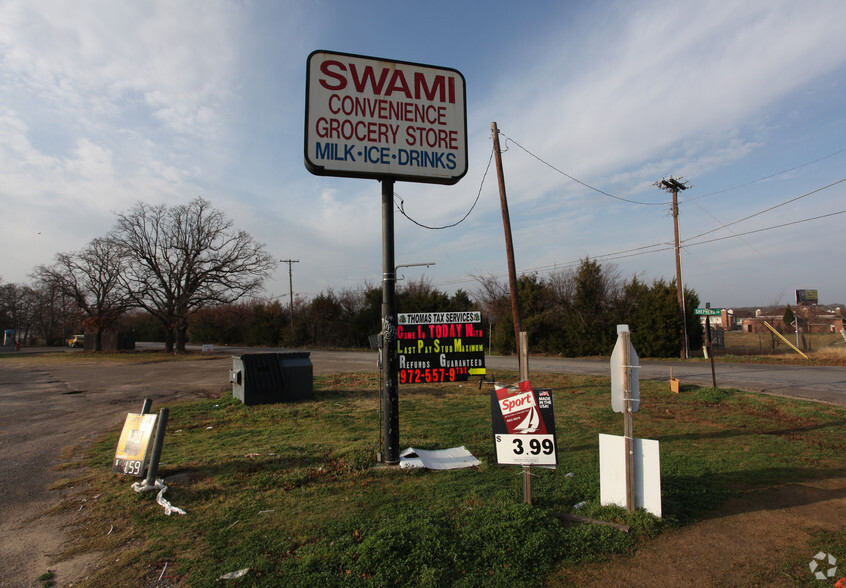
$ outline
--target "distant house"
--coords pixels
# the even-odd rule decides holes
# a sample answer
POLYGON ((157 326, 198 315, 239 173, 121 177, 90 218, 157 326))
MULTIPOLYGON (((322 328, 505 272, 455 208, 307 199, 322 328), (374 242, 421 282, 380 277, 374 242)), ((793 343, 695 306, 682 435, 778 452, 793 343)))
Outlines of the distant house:
MULTIPOLYGON (((793 307, 800 320, 800 330, 806 333, 837 333, 844 330, 844 316, 841 308, 828 309, 818 306, 793 307)), ((765 314, 761 309, 755 310, 755 316, 742 319, 740 328, 745 332, 757 333, 767 331, 762 322, 766 322, 781 332, 791 332, 795 330, 795 326, 785 324, 783 318, 784 310, 779 314, 765 314)))
POLYGON ((722 309, 720 315, 713 315, 709 317, 704 316, 700 316, 700 321, 704 329, 706 318, 709 318, 711 329, 720 328, 727 330, 733 330, 738 327, 734 311, 730 309, 722 309))

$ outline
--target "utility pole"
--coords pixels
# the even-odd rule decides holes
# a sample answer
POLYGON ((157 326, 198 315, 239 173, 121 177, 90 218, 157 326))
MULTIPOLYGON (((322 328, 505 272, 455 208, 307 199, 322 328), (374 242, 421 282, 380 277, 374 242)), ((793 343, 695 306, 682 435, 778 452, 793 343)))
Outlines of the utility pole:
POLYGON ((496 122, 492 122, 491 125, 497 173, 499 186, 502 214, 506 244, 513 319, 514 323, 515 341, 518 357, 521 357, 521 338, 522 326, 519 302, 515 260, 510 219, 507 202, 504 176, 501 157, 498 129, 496 122))
POLYGON ((289 292, 290 298, 289 297, 290 306, 291 324, 292 338, 294 335, 294 322, 293 299, 292 276, 292 264, 300 262, 297 260, 288 259, 286 260, 280 260, 281 263, 287 263, 289 267, 289 292))
POLYGON ((659 188, 672 193, 672 211, 674 222, 674 236, 677 292, 677 296, 679 311, 682 327, 680 334, 680 356, 683 360, 688 357, 688 340, 686 326, 684 291, 680 250, 679 225, 678 192, 689 188, 685 183, 671 177, 667 180, 663 179, 655 184, 659 188))

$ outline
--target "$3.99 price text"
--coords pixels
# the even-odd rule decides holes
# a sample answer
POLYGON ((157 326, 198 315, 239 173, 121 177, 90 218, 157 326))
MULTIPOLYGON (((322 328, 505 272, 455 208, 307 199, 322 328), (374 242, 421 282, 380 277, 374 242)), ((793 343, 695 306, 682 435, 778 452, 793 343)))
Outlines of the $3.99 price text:
POLYGON ((404 384, 467 381, 469 373, 467 368, 426 368, 424 369, 403 369, 399 370, 399 382, 404 384))
POLYGON ((529 437, 526 442, 519 436, 515 436, 512 440, 512 450, 515 455, 521 455, 527 451, 532 455, 538 455, 542 453, 546 455, 551 455, 554 450, 554 445, 551 439, 545 437, 543 440, 533 437, 529 437), (528 448, 524 447, 528 444, 528 448))
POLYGON ((557 460, 554 436, 550 435, 502 434, 496 434, 495 441, 498 464, 531 465, 557 465, 557 460))

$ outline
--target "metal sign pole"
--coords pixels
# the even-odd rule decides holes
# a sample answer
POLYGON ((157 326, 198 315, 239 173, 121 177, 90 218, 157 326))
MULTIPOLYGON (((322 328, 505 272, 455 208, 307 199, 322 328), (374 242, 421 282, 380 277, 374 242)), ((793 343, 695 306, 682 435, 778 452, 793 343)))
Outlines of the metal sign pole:
POLYGON ((630 347, 630 332, 626 330, 620 333, 622 344, 622 359, 624 371, 623 384, 624 412, 624 429, 625 451, 626 507, 629 512, 634 512, 636 507, 634 484, 634 449, 632 399, 632 373, 630 347))
POLYGON ((710 317, 706 315, 706 345, 708 353, 710 364, 712 376, 712 384, 715 389, 717 386, 715 374, 714 359, 713 355, 712 342, 710 321, 710 317))
MULTIPOLYGON (((528 336, 526 331, 519 332, 518 347, 520 357, 519 362, 519 377, 520 381, 525 381, 529 379, 528 363, 528 336)), ((532 505, 531 470, 531 466, 525 465, 522 468, 523 491, 525 504, 532 505)))
POLYGON ((149 465, 145 483, 146 486, 154 486, 155 484, 165 435, 167 423, 169 416, 169 408, 163 407, 160 411, 158 418, 157 427, 149 465))
POLYGON ((382 319, 384 380, 383 385, 385 462, 391 466, 400 462, 398 399, 398 381, 399 361, 396 344, 396 310, 395 287, 396 279, 393 199, 394 179, 383 178, 381 182, 382 186, 383 258, 383 286, 382 319))

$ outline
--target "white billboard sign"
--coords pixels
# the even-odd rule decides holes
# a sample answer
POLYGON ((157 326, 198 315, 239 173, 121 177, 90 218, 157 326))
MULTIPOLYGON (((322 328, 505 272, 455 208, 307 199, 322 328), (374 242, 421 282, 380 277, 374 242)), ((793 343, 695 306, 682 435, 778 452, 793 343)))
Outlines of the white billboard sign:
MULTIPOLYGON (((634 483, 635 508, 643 508, 658 517, 662 517, 662 509, 659 442, 655 440, 633 438, 634 483)), ((605 505, 617 505, 626 509, 626 446, 624 437, 603 434, 599 434, 600 458, 600 504, 605 505)))
POLYGON ((467 145, 465 80, 461 73, 453 69, 321 50, 310 53, 307 63, 307 78, 304 155, 306 168, 313 174, 451 184, 458 182, 467 172, 467 145))

